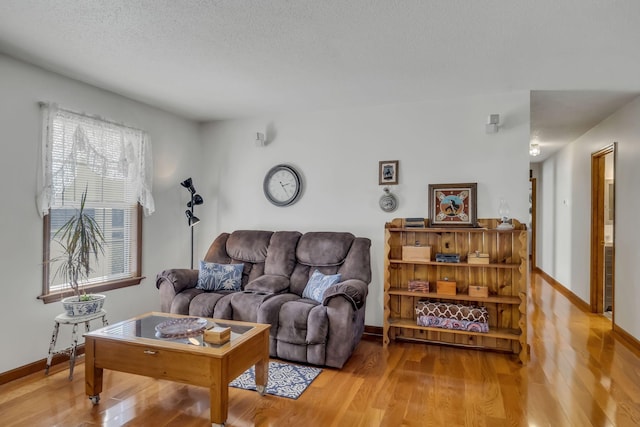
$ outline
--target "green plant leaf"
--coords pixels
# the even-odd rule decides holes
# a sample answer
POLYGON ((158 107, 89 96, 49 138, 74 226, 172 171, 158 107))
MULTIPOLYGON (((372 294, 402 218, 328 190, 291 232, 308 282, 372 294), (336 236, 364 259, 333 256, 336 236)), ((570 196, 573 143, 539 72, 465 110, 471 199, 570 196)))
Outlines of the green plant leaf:
POLYGON ((91 266, 91 258, 99 263, 99 255, 104 255, 104 236, 100 227, 93 217, 85 213, 85 208, 87 193, 86 187, 81 198, 80 208, 76 212, 54 235, 53 239, 59 243, 63 249, 64 254, 52 261, 60 262, 55 273, 55 277, 61 277, 70 285, 77 296, 81 297, 79 282, 87 279, 92 271, 91 266))

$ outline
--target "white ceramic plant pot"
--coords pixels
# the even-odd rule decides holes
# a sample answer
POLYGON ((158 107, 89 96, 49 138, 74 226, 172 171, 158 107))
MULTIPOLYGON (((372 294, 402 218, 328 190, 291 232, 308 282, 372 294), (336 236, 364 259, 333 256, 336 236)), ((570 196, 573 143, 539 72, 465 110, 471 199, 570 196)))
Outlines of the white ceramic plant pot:
POLYGON ((62 303, 67 315, 76 317, 89 315, 97 312, 102 309, 106 296, 101 294, 87 294, 88 300, 84 301, 79 301, 77 296, 68 297, 61 300, 62 303))

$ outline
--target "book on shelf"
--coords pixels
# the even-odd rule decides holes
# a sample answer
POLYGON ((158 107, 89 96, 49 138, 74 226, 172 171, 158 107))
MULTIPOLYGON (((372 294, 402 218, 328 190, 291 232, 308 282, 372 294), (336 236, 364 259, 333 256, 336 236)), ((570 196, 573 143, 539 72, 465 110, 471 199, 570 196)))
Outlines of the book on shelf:
POLYGON ((453 263, 459 263, 460 261, 460 255, 458 254, 452 254, 436 253, 436 262, 453 263))
POLYGON ((410 217, 412 218, 405 218, 404 224, 406 228, 425 228, 424 218, 410 217))

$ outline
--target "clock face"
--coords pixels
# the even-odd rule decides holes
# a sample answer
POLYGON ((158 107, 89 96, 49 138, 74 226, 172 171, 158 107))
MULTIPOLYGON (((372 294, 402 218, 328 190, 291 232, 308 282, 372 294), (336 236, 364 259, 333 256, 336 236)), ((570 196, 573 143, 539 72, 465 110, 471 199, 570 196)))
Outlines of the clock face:
POLYGON ((273 204, 277 206, 287 206, 292 204, 299 198, 302 187, 302 183, 299 175, 293 167, 286 165, 278 165, 269 170, 265 177, 263 184, 264 193, 267 199, 273 204))

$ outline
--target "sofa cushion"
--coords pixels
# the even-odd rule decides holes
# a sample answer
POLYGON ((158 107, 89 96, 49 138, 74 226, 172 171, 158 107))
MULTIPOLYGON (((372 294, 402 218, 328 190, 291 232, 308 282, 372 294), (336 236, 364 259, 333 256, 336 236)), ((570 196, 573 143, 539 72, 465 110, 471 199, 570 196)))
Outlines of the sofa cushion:
POLYGON ((278 231, 273 234, 270 240, 265 265, 265 269, 264 273, 268 275, 276 275, 290 277, 296 264, 296 247, 300 238, 301 233, 293 231, 278 231))
POLYGON ((324 294, 327 289, 341 280, 341 274, 325 275, 323 274, 316 269, 311 276, 302 294, 302 298, 308 298, 318 302, 322 302, 324 298, 324 294))
POLYGON ((296 248, 296 255, 298 262, 310 266, 318 267, 325 266, 334 266, 341 265, 344 261, 355 238, 354 234, 343 232, 308 232, 301 237, 296 248))
POLYGON ((227 298, 229 299, 231 311, 231 320, 236 320, 256 323, 258 312, 260 307, 265 301, 273 296, 272 294, 257 292, 245 291, 235 293, 227 298))
POLYGON ((281 306, 278 322, 276 349, 276 357, 299 362, 325 365, 327 346, 327 339, 329 331, 329 321, 327 313, 327 307, 309 299, 301 299, 287 302, 281 306))
POLYGON ((223 292, 204 292, 195 296, 191 301, 189 305, 188 312, 189 316, 209 317, 209 318, 213 317, 214 308, 220 299, 226 294, 231 292, 221 291, 223 292))
POLYGON ((245 290, 252 291, 260 292, 277 293, 281 293, 289 288, 289 279, 286 277, 273 275, 269 275, 265 274, 250 282, 245 286, 245 290))
POLYGON ((309 299, 299 299, 292 301, 286 302, 282 305, 279 313, 277 339, 286 342, 299 345, 304 345, 322 343, 326 342, 326 338, 328 330, 328 320, 325 307, 309 299))
POLYGON ((338 270, 342 275, 342 280, 357 279, 369 284, 371 281, 371 274, 370 251, 371 241, 367 238, 355 238, 343 263, 338 270))
POLYGON ((187 288, 180 292, 176 294, 171 302, 169 312, 176 314, 188 314, 190 303, 194 297, 204 292, 198 289, 194 288, 187 288))
POLYGON ((228 239, 230 235, 229 233, 221 233, 212 243, 209 248, 204 258, 204 260, 208 262, 227 263, 231 263, 232 261, 226 251, 226 244, 228 239))
POLYGON ((216 291, 220 290, 235 291, 241 290, 242 272, 244 268, 244 264, 227 264, 209 263, 205 261, 200 261, 200 268, 198 276, 198 282, 195 288, 207 291, 216 291))
POLYGON ((229 256, 233 259, 245 262, 256 263, 264 263, 267 255, 270 240, 273 232, 268 231, 246 230, 239 230, 232 233, 228 238, 226 242, 226 250, 229 256))

